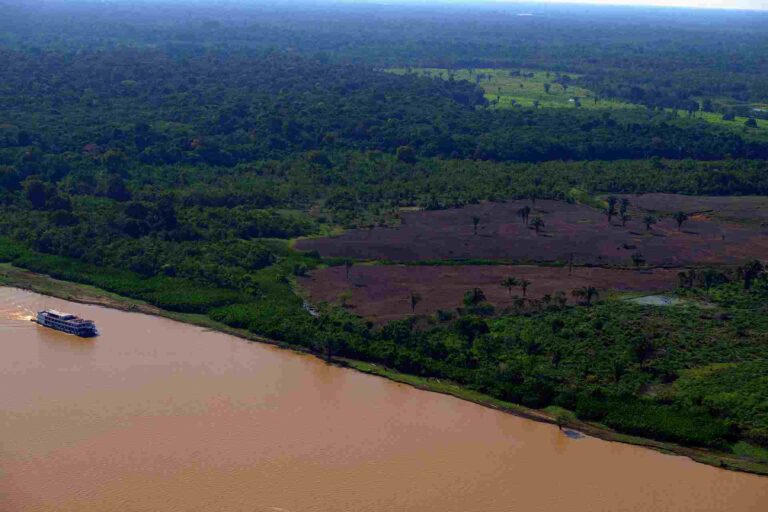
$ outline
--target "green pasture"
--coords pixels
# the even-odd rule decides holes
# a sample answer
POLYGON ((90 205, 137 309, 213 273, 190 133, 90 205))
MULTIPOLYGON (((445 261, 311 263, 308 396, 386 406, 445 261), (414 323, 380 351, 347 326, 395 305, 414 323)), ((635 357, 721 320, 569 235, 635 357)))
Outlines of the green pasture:
MULTIPOLYGON (((547 71, 527 69, 459 69, 451 70, 443 68, 391 68, 386 71, 398 74, 415 73, 421 75, 445 79, 464 80, 476 83, 485 90, 485 96, 491 104, 491 108, 513 108, 517 106, 547 108, 578 108, 596 110, 627 110, 642 111, 647 109, 641 105, 604 98, 587 89, 573 85, 561 86, 561 78, 569 77, 571 82, 576 82, 580 75, 573 73, 559 74, 547 71), (549 92, 545 88, 545 84, 550 84, 549 92)), ((726 128, 748 138, 768 141, 768 121, 758 119, 756 128, 745 127, 746 117, 736 116, 734 120, 726 121, 721 113, 697 111, 690 117, 686 112, 669 109, 666 111, 672 115, 670 121, 686 124, 699 120, 726 128)))

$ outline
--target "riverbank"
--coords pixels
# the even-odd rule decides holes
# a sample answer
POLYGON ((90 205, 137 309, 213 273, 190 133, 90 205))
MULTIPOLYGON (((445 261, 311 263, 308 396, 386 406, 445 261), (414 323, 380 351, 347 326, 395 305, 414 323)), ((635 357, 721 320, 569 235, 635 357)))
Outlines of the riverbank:
MULTIPOLYGON (((681 446, 617 433, 600 425, 576 420, 573 416, 554 408, 543 411, 531 409, 493 398, 442 380, 422 378, 393 371, 375 364, 347 359, 339 359, 338 363, 356 370, 385 378, 421 389, 449 395, 535 421, 560 425, 604 440, 632 444, 671 454, 686 456, 698 462, 727 469, 768 476, 768 464, 736 456, 732 454, 681 446)), ((205 315, 170 312, 141 301, 127 298, 91 286, 72 283, 27 271, 9 264, 0 264, 0 285, 15 287, 79 303, 91 304, 128 311, 160 316, 237 336, 252 341, 267 343, 305 353, 296 347, 258 336, 245 330, 233 328, 214 321, 205 315)))

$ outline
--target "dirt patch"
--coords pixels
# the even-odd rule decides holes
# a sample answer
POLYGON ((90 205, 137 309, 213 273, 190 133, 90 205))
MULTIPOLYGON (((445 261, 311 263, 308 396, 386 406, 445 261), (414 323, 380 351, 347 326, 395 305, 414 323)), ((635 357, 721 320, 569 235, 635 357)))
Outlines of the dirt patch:
POLYGON ((663 292, 675 288, 678 281, 676 269, 658 269, 641 271, 631 270, 575 267, 570 275, 568 268, 552 267, 491 265, 449 266, 360 265, 351 267, 348 280, 345 268, 340 266, 322 269, 298 281, 308 292, 313 302, 339 302, 341 295, 349 292, 348 304, 351 312, 379 323, 405 317, 411 314, 410 292, 418 293, 422 298, 416 309, 417 314, 433 314, 439 309, 453 311, 460 306, 465 292, 476 287, 481 288, 489 301, 498 308, 513 307, 515 296, 523 296, 520 286, 512 288, 512 296, 500 284, 507 276, 531 281, 525 296, 530 299, 540 299, 561 290, 572 301, 571 291, 584 286, 593 286, 602 290, 663 292))
POLYGON ((768 224, 768 197, 762 196, 688 196, 673 194, 653 193, 638 195, 624 195, 632 204, 641 209, 662 214, 671 214, 677 211, 692 212, 706 212, 707 216, 731 222, 761 224, 768 224))
MULTIPOLYGON (((379 228, 352 230, 338 237, 302 240, 295 246, 301 250, 317 250, 322 256, 407 261, 438 259, 483 259, 507 261, 520 264, 548 261, 568 261, 572 254, 575 264, 603 264, 633 266, 632 255, 639 252, 648 264, 670 266, 697 264, 739 264, 749 259, 764 257, 768 252, 768 226, 727 220, 705 213, 694 215, 678 230, 676 222, 670 217, 664 217, 648 231, 642 221, 647 212, 634 206, 630 209, 631 218, 624 227, 615 217, 610 225, 603 213, 590 207, 563 202, 539 200, 530 217, 540 217, 546 224, 539 234, 516 215, 520 208, 531 205, 530 201, 511 201, 503 203, 484 203, 459 209, 407 213, 403 215, 403 224, 396 228, 379 228), (475 234, 473 222, 475 217, 481 219, 475 234)), ((642 204, 650 195, 637 200, 642 204)))

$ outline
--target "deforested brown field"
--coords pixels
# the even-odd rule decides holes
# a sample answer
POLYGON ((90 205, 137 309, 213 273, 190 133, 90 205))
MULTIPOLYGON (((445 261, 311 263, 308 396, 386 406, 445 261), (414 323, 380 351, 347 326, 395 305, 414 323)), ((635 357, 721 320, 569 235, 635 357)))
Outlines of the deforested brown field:
POLYGON ((350 311, 380 324, 411 315, 410 293, 417 293, 422 299, 416 307, 416 314, 431 314, 441 309, 452 311, 461 306, 464 293, 476 287, 482 289, 489 302, 498 308, 514 307, 514 297, 523 297, 520 286, 512 288, 511 293, 499 283, 508 276, 531 281, 526 293, 526 299, 540 299, 561 290, 571 302, 571 291, 586 286, 593 286, 604 294, 611 290, 661 292, 674 289, 678 282, 677 269, 629 270, 589 267, 574 267, 571 273, 567 267, 488 265, 441 265, 437 266, 379 265, 355 265, 350 270, 348 279, 345 266, 328 267, 314 272, 310 277, 300 278, 300 283, 309 294, 312 302, 338 302, 344 293, 350 295, 346 301, 350 311))
POLYGON ((632 256, 639 253, 647 265, 672 267, 692 265, 724 264, 733 265, 768 254, 768 201, 764 198, 754 198, 741 207, 738 198, 706 198, 661 194, 650 194, 642 196, 629 196, 631 218, 624 227, 615 216, 610 223, 600 210, 588 206, 552 200, 537 200, 530 217, 540 217, 545 227, 538 233, 517 216, 517 211, 524 206, 531 206, 531 201, 488 202, 456 209, 402 213, 402 225, 392 228, 356 229, 337 237, 302 240, 295 246, 300 250, 317 250, 322 256, 407 262, 438 259, 486 259, 513 263, 566 262, 572 258, 575 264, 630 266, 634 264, 632 256), (690 217, 679 230, 670 213, 684 210, 690 217), (642 220, 648 213, 659 217, 659 222, 647 230, 642 220), (480 219, 476 234, 473 223, 474 216, 480 219))

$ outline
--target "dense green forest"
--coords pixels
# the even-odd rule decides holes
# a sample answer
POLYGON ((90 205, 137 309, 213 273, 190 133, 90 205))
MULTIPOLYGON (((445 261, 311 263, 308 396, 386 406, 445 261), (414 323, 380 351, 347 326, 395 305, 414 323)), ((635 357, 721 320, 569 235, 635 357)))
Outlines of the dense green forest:
POLYGON ((211 319, 310 350, 378 362, 407 373, 448 379, 497 397, 535 407, 558 405, 623 432, 765 457, 768 440, 768 277, 759 262, 744 262, 741 268, 697 269, 677 293, 690 301, 685 307, 657 309, 610 299, 571 305, 554 299, 505 316, 471 293, 459 312, 374 326, 334 304, 308 305, 295 281, 319 266, 353 264, 291 249, 296 238, 329 234, 347 228, 398 225, 402 208, 446 209, 489 200, 530 197, 575 201, 574 188, 587 194, 660 192, 709 195, 768 195, 768 145, 755 137, 670 112, 706 110, 757 117, 768 100, 768 14, 641 9, 558 8, 481 6, 469 12, 460 7, 312 6, 125 4, 111 10, 101 4, 60 2, 40 6, 0 1, 0 261, 140 299, 170 310, 206 314, 211 319), (542 69, 569 85, 559 72, 580 73, 576 83, 602 96, 644 105, 636 109, 491 108, 481 82, 384 72, 392 67, 542 69))
POLYGON ((614 96, 651 105, 686 109, 694 102, 703 105, 703 98, 713 98, 711 108, 749 112, 751 103, 764 104, 768 93, 765 76, 768 71, 768 39, 764 29, 768 16, 765 12, 605 7, 484 4, 424 6, 353 4, 341 6, 285 2, 280 4, 142 2, 116 5, 88 2, 47 2, 45 8, 3 0, 0 24, 0 44, 38 51, 53 48, 70 50, 113 47, 122 45, 158 47, 174 54, 192 54, 215 49, 259 50, 270 49, 302 53, 327 61, 360 63, 373 66, 474 67, 524 67, 584 73, 583 83, 603 96, 614 96))

